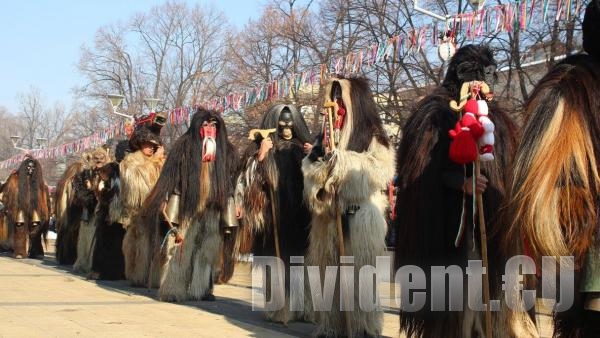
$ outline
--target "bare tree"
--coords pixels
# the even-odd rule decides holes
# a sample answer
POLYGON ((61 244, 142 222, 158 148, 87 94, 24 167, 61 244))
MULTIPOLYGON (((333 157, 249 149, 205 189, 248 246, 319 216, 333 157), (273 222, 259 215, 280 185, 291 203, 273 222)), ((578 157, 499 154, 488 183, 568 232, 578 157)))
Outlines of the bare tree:
MULTIPOLYGON (((105 27, 98 31, 94 47, 83 47, 80 62, 80 69, 88 80, 88 85, 79 92, 84 97, 96 99, 96 111, 101 111, 106 105, 105 94, 113 92, 121 92, 125 97, 125 105, 130 115, 143 113, 145 109, 143 102, 145 98, 154 97, 162 100, 162 108, 173 108, 193 104, 210 95, 207 90, 217 87, 210 84, 217 79, 223 63, 222 49, 225 31, 223 14, 212 7, 190 6, 182 1, 172 1, 134 16, 125 24, 105 27)), ((168 128, 165 136, 169 139, 180 135, 180 128, 168 128)))

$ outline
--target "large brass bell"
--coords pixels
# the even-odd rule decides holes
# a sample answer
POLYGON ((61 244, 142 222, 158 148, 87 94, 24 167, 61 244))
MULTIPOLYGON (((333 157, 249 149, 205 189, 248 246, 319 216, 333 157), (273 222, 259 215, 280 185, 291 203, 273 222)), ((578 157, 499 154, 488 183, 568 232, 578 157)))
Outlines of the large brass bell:
POLYGON ((17 214, 17 216, 15 220, 15 223, 24 223, 26 222, 25 218, 25 214, 23 210, 19 210, 17 214))
POLYGON ((41 221, 41 219, 37 211, 35 210, 33 210, 31 222, 34 223, 40 223, 41 221))

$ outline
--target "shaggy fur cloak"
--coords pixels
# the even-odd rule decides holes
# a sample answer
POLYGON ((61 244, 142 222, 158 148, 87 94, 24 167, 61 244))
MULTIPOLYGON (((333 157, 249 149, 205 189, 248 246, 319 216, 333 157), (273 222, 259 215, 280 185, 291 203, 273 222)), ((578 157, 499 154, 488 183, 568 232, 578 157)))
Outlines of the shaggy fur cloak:
POLYGON ((190 128, 173 145, 159 179, 144 205, 140 223, 133 228, 139 249, 135 261, 138 267, 145 267, 144 271, 139 270, 139 276, 147 279, 150 285, 157 286, 157 279, 160 278, 159 299, 165 301, 178 301, 208 299, 212 297, 213 272, 218 260, 222 243, 223 216, 227 209, 227 198, 233 194, 233 184, 237 160, 237 155, 228 140, 226 126, 219 113, 199 108, 192 118, 190 128), (172 197, 175 192, 180 193, 180 200, 177 220, 173 220, 183 238, 182 244, 175 244, 173 235, 165 238, 168 228, 161 213, 168 197, 172 197), (216 150, 216 159, 211 162, 202 162, 203 137, 199 134, 203 123, 212 119, 217 121, 216 150))
MULTIPOLYGON (((600 307, 590 305, 592 301, 598 302, 600 290, 600 261, 598 257, 599 248, 600 176, 598 169, 600 165, 600 102, 598 95, 600 88, 600 1, 591 1, 587 8, 583 24, 583 34, 584 48, 589 55, 580 54, 569 57, 554 67, 537 85, 526 102, 525 111, 527 118, 523 133, 523 138, 517 150, 510 188, 511 198, 507 204, 503 219, 509 228, 504 240, 507 256, 526 254, 533 258, 539 268, 542 256, 573 256, 575 266, 561 266, 561 269, 574 269, 575 277, 574 303, 567 309, 554 312, 554 337, 600 337, 600 307)), ((509 311, 508 322, 514 336, 524 336, 524 328, 533 326, 532 320, 515 320, 517 313, 509 311)), ((544 282, 541 278, 529 275, 527 289, 532 289, 544 282)), ((557 301, 562 301, 557 293, 557 301)))
POLYGON ((100 182, 97 189, 98 204, 96 208, 94 217, 95 237, 95 243, 92 261, 92 277, 101 280, 117 280, 124 279, 124 258, 122 250, 122 243, 125 232, 122 224, 111 220, 109 213, 110 207, 112 200, 118 198, 120 181, 119 176, 119 164, 116 162, 111 162, 98 170, 98 174, 100 178, 100 182))
MULTIPOLYGON (((354 288, 344 287, 347 298, 354 298, 354 309, 351 313, 351 328, 354 336, 364 334, 375 336, 381 334, 383 319, 376 288, 359 288, 359 270, 366 265, 376 266, 376 257, 385 255, 385 237, 387 230, 385 211, 388 205, 385 189, 394 176, 395 158, 393 149, 383 128, 368 82, 361 78, 344 79, 332 78, 325 89, 325 103, 337 101, 345 106, 346 113, 340 135, 338 148, 329 159, 319 154, 320 145, 313 147, 313 153, 304 158, 302 165, 304 180, 304 196, 312 215, 306 266, 319 266, 321 281, 324 281, 326 266, 340 266, 336 221, 338 210, 342 219, 345 256, 354 256, 354 288), (366 299, 376 299, 373 311, 366 311, 359 308, 360 291, 366 299)), ((346 335, 345 315, 340 309, 340 284, 336 283, 331 311, 314 308, 318 325, 316 335, 332 336, 346 335)))
MULTIPOLYGON (((431 296, 432 292, 431 265, 443 266, 458 265, 462 269, 465 286, 466 280, 465 268, 469 259, 480 259, 478 228, 473 226, 472 196, 463 194, 462 188, 466 178, 473 176, 472 164, 464 166, 453 163, 449 158, 450 137, 448 133, 455 125, 460 115, 449 108, 449 101, 459 99, 459 91, 463 82, 474 80, 486 80, 495 74, 495 62, 488 47, 469 45, 459 49, 451 61, 443 84, 431 94, 420 100, 403 128, 403 136, 397 152, 397 174, 396 229, 397 241, 395 255, 396 269, 406 265, 417 265, 423 270, 427 279, 426 300, 423 310, 416 312, 400 311, 401 329, 410 337, 469 337, 475 332, 482 333, 480 313, 473 313, 464 301, 464 311, 448 311, 448 299, 445 300, 446 311, 431 312, 431 296), (463 196, 466 229, 457 248, 454 244, 458 236, 463 206, 463 196), (490 65, 494 73, 488 74, 490 65)), ((508 115, 499 108, 494 101, 489 106, 489 115, 495 125, 496 142, 494 149, 495 161, 482 163, 481 173, 488 179, 487 188, 483 194, 484 212, 489 234, 502 198, 505 194, 505 176, 515 145, 515 127, 508 115)), ((488 253, 491 257, 498 252, 488 240, 488 253)), ((446 290, 446 299, 450 293, 446 290)))
POLYGON ((151 253, 147 244, 139 239, 138 231, 146 226, 143 220, 138 215, 146 198, 154 186, 159 177, 163 161, 155 157, 147 157, 139 150, 127 155, 119 165, 120 179, 120 192, 117 198, 112 199, 109 212, 112 221, 122 224, 126 231, 122 245, 123 252, 125 259, 125 277, 132 285, 141 286, 147 286, 148 269, 151 253))
POLYGON ((55 206, 56 216, 56 229, 57 233, 56 246, 56 257, 58 264, 65 265, 71 265, 76 261, 77 255, 77 241, 82 210, 80 206, 75 203, 75 199, 74 182, 76 178, 83 170, 86 166, 87 161, 80 160, 69 165, 58 182, 56 190, 55 206))
MULTIPOLYGON (((258 161, 257 154, 262 138, 249 146, 247 164, 242 176, 244 181, 243 200, 244 219, 241 234, 249 234, 254 243, 252 251, 255 256, 276 256, 274 232, 274 227, 278 226, 278 238, 281 257, 285 268, 285 305, 281 310, 274 312, 266 312, 267 318, 273 321, 285 323, 304 317, 301 312, 290 312, 290 269, 290 256, 304 256, 308 245, 310 214, 303 200, 303 178, 301 167, 304 156, 303 145, 309 141, 310 136, 305 121, 295 107, 280 104, 272 107, 264 116, 260 125, 261 129, 278 128, 278 120, 283 110, 287 108, 291 113, 293 122, 292 139, 286 140, 277 132, 271 134, 274 145, 262 161, 258 161), (272 212, 275 209, 275 225, 272 212)), ((282 292, 271 290, 271 283, 266 283, 267 297, 274 292, 282 292)), ((267 274, 267 281, 270 281, 270 274, 267 274)), ((304 302, 303 298, 296 302, 304 302)))
POLYGON ((49 197, 48 188, 44 182, 42 167, 38 161, 27 155, 14 175, 10 176, 6 183, 4 195, 9 225, 9 231, 12 235, 12 249, 15 257, 25 257, 26 255, 31 258, 43 257, 44 253, 42 245, 42 236, 45 242, 48 229, 49 211, 49 197), (32 176, 27 175, 27 163, 33 162, 35 170, 32 176), (24 217, 24 225, 17 227, 17 222, 21 211, 24 217), (32 219, 36 212, 40 220, 38 224, 33 224, 32 219))
MULTIPOLYGON (((7 216, 6 204, 7 202, 5 198, 5 190, 9 187, 5 184, 8 182, 4 181, 0 186, 0 202, 2 205, 2 210, 0 210, 0 251, 8 251, 11 247, 12 238, 12 234, 9 230, 9 224, 7 216)), ((8 176, 16 175, 15 171, 8 176)))

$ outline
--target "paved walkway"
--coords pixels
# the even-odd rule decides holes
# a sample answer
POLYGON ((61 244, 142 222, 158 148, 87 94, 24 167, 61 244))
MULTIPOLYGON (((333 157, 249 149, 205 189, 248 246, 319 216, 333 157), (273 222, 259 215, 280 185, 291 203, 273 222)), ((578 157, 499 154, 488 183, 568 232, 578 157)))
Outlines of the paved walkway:
MULTIPOLYGON (((251 311, 251 289, 249 281, 249 264, 240 264, 230 284, 215 286, 216 302, 163 303, 155 300, 155 290, 129 287, 125 281, 90 281, 66 268, 55 264, 53 253, 49 253, 44 260, 14 259, 0 253, 0 337, 69 337, 73 336, 96 337, 251 337, 308 337, 316 326, 308 323, 290 323, 287 327, 263 320, 262 313, 251 311)), ((388 308, 384 316, 384 337, 396 337, 399 330, 397 312, 392 308, 388 308)))
MULTIPOLYGON (((293 322, 286 326, 265 321, 261 312, 252 312, 251 303, 252 294, 250 263, 239 263, 229 284, 215 286, 216 302, 167 303, 155 301, 156 290, 129 287, 126 281, 92 281, 66 267, 56 265, 53 252, 49 252, 43 260, 14 259, 5 254, 0 254, 0 337, 70 337, 74 336, 95 337, 265 337, 309 337, 315 328, 314 324, 293 322)), ((399 330, 398 308, 393 299, 394 290, 393 285, 385 282, 380 284, 380 293, 385 312, 383 336, 397 338, 399 330)), ((538 319, 542 324, 541 337, 551 337, 550 317, 547 313, 538 314, 538 319)))

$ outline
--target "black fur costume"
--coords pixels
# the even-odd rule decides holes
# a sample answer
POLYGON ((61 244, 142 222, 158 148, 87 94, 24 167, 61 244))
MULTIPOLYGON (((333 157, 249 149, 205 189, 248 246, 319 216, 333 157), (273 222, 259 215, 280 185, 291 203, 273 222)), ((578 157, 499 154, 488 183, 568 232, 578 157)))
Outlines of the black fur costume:
MULTIPOLYGON (((110 206, 113 199, 118 198, 120 181, 119 178, 119 163, 123 156, 117 155, 117 161, 109 163, 97 171, 101 181, 97 190, 98 204, 95 213, 95 243, 92 264, 92 278, 103 280, 117 280, 124 279, 124 258, 122 250, 122 243, 125 232, 123 225, 110 217, 110 206)), ((123 148, 127 141, 122 141, 117 145, 117 149, 123 148)))
MULTIPOLYGON (((466 178, 473 176, 472 165, 460 166, 449 159, 450 138, 447 132, 454 127, 460 115, 451 109, 448 102, 459 99, 459 91, 463 82, 474 80, 486 81, 491 87, 495 78, 495 61, 488 47, 469 45, 459 49, 451 60, 443 84, 429 95, 420 100, 403 128, 403 136, 397 152, 397 177, 396 228, 397 240, 395 256, 396 268, 406 265, 417 265, 423 270, 427 279, 427 300, 422 310, 417 312, 400 312, 401 329, 410 337, 455 337, 468 336, 483 329, 475 318, 478 314, 467 314, 468 304, 463 302, 465 311, 448 311, 448 291, 446 291, 446 312, 431 312, 431 266, 436 265, 446 266, 457 265, 463 269, 463 282, 467 280, 464 268, 468 259, 479 259, 478 228, 473 229, 472 210, 472 197, 467 195, 465 206, 466 223, 468 227, 464 232, 459 247, 455 247, 463 206, 463 193, 462 188, 466 178), (472 245, 478 247, 473 251, 472 245)), ((482 162, 482 173, 489 181, 483 196, 486 223, 490 228, 505 192, 504 174, 508 166, 515 142, 515 126, 509 117, 492 101, 488 114, 496 126, 495 162, 482 162)), ((488 253, 493 256, 496 250, 488 242, 488 253)))
MULTIPOLYGON (((263 138, 259 135, 246 152, 250 155, 242 177, 244 189, 243 198, 244 219, 242 223, 245 228, 241 233, 253 236, 253 247, 252 251, 255 256, 276 256, 272 209, 276 212, 275 219, 277 223, 280 253, 285 266, 285 291, 286 301, 283 309, 275 312, 266 312, 268 318, 274 321, 286 323, 303 317, 301 313, 290 314, 289 269, 291 256, 304 256, 308 245, 310 214, 303 200, 303 177, 301 169, 302 160, 305 156, 303 146, 310 141, 310 133, 302 115, 292 106, 279 104, 270 108, 264 115, 260 124, 260 129, 278 129, 269 136, 273 142, 273 147, 261 162, 258 158, 258 151, 263 138), (278 124, 284 111, 292 123, 292 134, 290 139, 285 139, 278 124), (271 194, 275 197, 273 201, 271 194)), ((267 283, 267 295, 271 292, 279 292, 271 290, 271 285, 267 283)))

